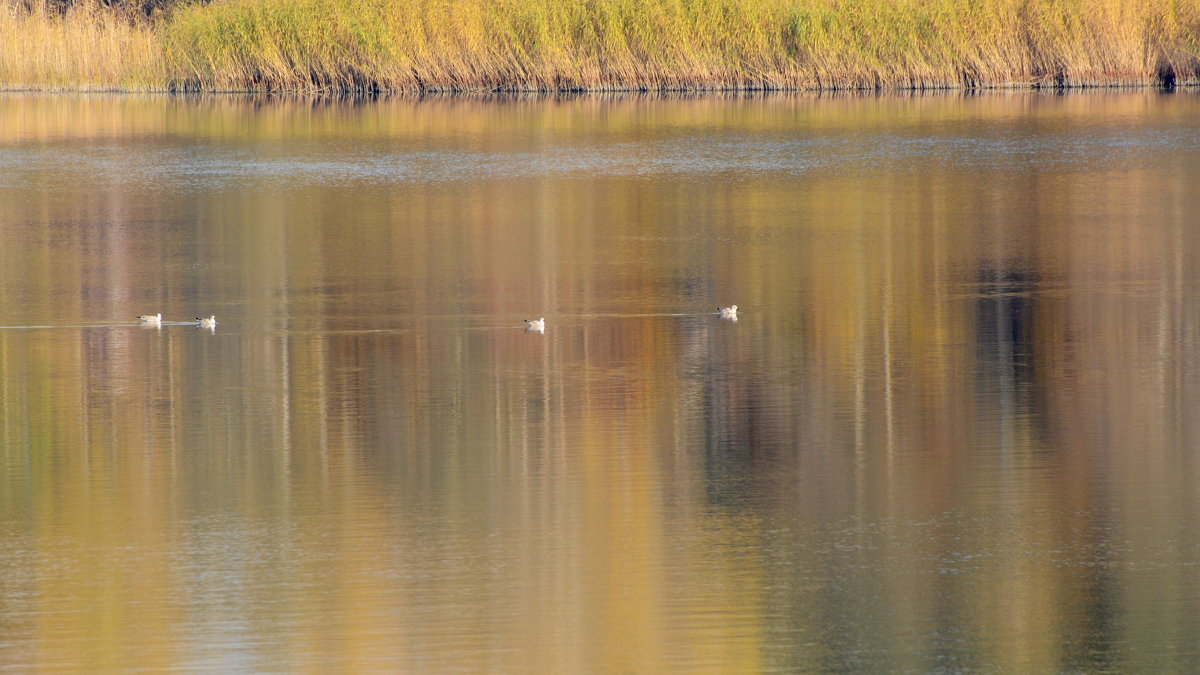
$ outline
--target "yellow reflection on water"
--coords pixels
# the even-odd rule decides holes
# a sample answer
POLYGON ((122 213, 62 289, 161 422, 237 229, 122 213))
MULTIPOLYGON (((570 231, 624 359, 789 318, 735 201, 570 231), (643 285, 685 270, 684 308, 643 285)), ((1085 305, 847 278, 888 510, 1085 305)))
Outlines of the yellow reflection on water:
POLYGON ((1060 96, 554 98, 349 102, 223 98, 6 96, 0 105, 0 519, 5 663, 31 669, 638 671, 1140 669, 1191 663, 1196 464, 1192 449, 1197 235, 1186 224, 1195 204, 1195 148, 1183 141, 1197 110, 1192 96, 1119 93, 1060 96), (169 321, 217 314, 214 333, 183 325, 140 328, 134 316, 161 311, 169 321), (522 318, 547 317, 546 334, 524 333, 522 318), (737 324, 717 319, 718 304, 743 308, 737 324))

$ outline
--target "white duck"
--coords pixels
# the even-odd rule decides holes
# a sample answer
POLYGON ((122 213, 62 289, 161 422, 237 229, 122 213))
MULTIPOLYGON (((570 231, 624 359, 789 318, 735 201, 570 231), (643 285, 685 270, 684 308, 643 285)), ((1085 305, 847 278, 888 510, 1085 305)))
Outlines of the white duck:
POLYGON ((161 312, 155 315, 142 315, 137 318, 142 325, 149 326, 161 326, 162 320, 161 312))
POLYGON ((721 319, 736 321, 738 317, 737 316, 738 309, 737 305, 733 305, 726 307, 718 307, 718 313, 721 319))
POLYGON ((526 332, 531 332, 544 333, 545 327, 545 319, 544 317, 537 319, 525 319, 526 327, 526 332))

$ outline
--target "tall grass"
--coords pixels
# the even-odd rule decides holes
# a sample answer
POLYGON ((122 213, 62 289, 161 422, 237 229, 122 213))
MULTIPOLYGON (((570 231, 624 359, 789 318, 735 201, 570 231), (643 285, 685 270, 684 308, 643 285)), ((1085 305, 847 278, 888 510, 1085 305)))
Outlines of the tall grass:
POLYGON ((7 89, 138 90, 163 89, 175 76, 168 68, 161 34, 145 23, 132 21, 94 3, 79 3, 64 13, 55 12, 39 4, 30 10, 7 2, 0 2, 0 87, 7 89))
POLYGON ((1200 83, 1200 0, 215 0, 209 4, 183 4, 156 21, 119 22, 97 9, 73 11, 64 17, 9 11, 0 28, 32 46, 35 35, 51 35, 70 52, 90 51, 89 58, 50 64, 28 49, 0 47, 0 82, 12 87, 24 84, 99 86, 209 90, 346 91, 776 88, 859 88, 1200 83), (105 52, 100 45, 125 45, 105 52))

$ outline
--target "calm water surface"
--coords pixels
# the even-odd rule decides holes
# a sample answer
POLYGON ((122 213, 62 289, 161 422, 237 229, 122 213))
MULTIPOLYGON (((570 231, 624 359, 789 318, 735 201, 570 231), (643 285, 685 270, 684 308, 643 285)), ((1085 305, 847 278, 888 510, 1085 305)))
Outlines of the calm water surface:
POLYGON ((6 670, 625 672, 1189 672, 1200 662, 1200 95, 1139 92, 916 97, 446 99, 343 103, 267 99, 8 95, 0 97, 0 667, 6 670), (135 326, 134 316, 161 311, 169 322, 216 314, 215 333, 187 325, 135 326), (522 319, 543 316, 545 334, 524 333, 522 319), (716 306, 739 304, 737 323, 718 319, 716 306))

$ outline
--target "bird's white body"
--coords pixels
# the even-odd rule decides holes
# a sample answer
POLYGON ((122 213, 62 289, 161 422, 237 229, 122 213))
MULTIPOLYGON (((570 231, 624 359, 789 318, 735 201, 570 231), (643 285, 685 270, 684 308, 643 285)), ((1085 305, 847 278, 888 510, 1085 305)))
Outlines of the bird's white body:
POLYGON ((214 328, 217 324, 214 316, 207 317, 209 318, 196 317, 199 326, 205 328, 214 328))
POLYGON ((737 305, 733 305, 726 307, 718 307, 719 318, 736 321, 738 309, 737 305))
POLYGON ((545 327, 545 319, 544 317, 537 319, 525 319, 526 327, 526 332, 531 332, 544 333, 545 327))
POLYGON ((161 326, 162 318, 161 312, 155 315, 143 315, 138 317, 140 324, 148 326, 161 326))

